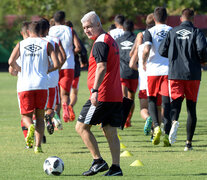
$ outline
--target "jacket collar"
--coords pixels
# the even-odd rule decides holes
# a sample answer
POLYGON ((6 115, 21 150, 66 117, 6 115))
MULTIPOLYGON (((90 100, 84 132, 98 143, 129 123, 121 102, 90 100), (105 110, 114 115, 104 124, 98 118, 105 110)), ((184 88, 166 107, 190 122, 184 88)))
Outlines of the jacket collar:
POLYGON ((193 23, 190 21, 185 21, 180 24, 182 25, 193 26, 193 23))

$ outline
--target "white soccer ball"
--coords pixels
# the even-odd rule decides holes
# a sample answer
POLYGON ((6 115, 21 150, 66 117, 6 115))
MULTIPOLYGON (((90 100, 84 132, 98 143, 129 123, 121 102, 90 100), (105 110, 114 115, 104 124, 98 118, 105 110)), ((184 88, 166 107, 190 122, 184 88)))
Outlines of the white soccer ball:
POLYGON ((44 161, 43 168, 46 174, 48 175, 52 175, 59 176, 64 170, 64 162, 59 157, 55 156, 50 156, 52 157, 49 157, 44 161))

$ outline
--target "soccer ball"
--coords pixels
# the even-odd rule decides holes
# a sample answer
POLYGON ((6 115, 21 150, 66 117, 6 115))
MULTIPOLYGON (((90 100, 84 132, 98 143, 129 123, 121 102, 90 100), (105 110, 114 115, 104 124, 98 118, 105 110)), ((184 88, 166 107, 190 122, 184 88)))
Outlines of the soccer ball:
POLYGON ((53 175, 58 176, 63 172, 64 168, 64 162, 59 157, 55 156, 50 156, 52 157, 49 157, 44 161, 43 168, 46 174, 49 175, 53 175))

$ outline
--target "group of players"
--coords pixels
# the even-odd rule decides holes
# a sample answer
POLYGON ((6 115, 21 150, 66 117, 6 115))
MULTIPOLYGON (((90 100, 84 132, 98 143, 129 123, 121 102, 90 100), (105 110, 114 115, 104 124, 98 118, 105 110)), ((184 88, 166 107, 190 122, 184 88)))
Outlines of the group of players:
MULTIPOLYGON (((205 37, 201 31, 193 26, 194 11, 190 9, 183 9, 181 17, 181 25, 175 28, 166 25, 167 14, 166 9, 162 7, 155 8, 153 14, 148 15, 146 20, 147 30, 140 33, 136 37, 133 33, 133 22, 125 19, 122 15, 115 16, 115 24, 116 28, 106 33, 102 28, 100 20, 94 11, 87 13, 81 20, 85 34, 91 39, 95 41, 89 57, 88 86, 90 93, 90 98, 83 107, 76 125, 76 130, 79 134, 90 151, 94 160, 90 169, 82 174, 88 176, 107 170, 106 176, 122 176, 123 174, 119 165, 120 161, 120 148, 116 128, 120 126, 121 121, 122 101, 122 94, 130 99, 134 100, 138 84, 138 67, 139 69, 139 94, 141 111, 141 115, 146 121, 144 128, 144 134, 148 136, 152 127, 153 131, 152 144, 157 145, 160 143, 161 131, 160 125, 163 118, 165 135, 163 139, 164 146, 168 147, 175 142, 179 124, 178 119, 182 102, 185 96, 186 98, 188 114, 187 125, 187 138, 185 151, 192 150, 192 140, 194 133, 197 119, 196 114, 196 104, 201 77, 201 64, 205 62, 207 57, 205 37), (110 148, 112 157, 112 165, 109 170, 107 163, 102 158, 99 151, 97 142, 91 131, 91 126, 101 123, 110 148)), ((77 48, 74 36, 74 30, 65 25, 65 13, 59 10, 54 16, 55 25, 51 27, 46 19, 42 19, 38 22, 31 22, 28 26, 28 37, 24 37, 24 40, 18 43, 14 49, 9 59, 10 73, 18 76, 17 90, 20 109, 23 124, 28 130, 27 135, 25 132, 25 138, 27 146, 32 147, 34 142, 34 132, 36 137, 35 153, 42 153, 41 143, 44 132, 44 117, 46 121, 48 131, 51 135, 54 131, 52 122, 55 112, 60 116, 60 104, 56 95, 60 87, 61 104, 63 109, 63 120, 67 122, 75 119, 72 107, 69 108, 69 99, 72 82, 74 78, 74 44, 77 48), (32 120, 33 114, 35 114, 36 122, 35 127, 32 120), (47 104, 46 115, 44 109, 47 104), (48 93, 49 88, 49 100, 47 99, 48 93)), ((134 106, 132 105, 130 112, 126 121, 125 127, 130 127, 134 106)), ((57 120, 57 128, 61 121, 57 120)))
MULTIPOLYGON (((54 21, 49 22, 47 19, 41 19, 36 22, 24 22, 22 26, 21 33, 24 40, 18 43, 14 49, 9 60, 9 72, 16 77, 18 75, 17 89, 20 112, 22 116, 21 124, 26 143, 26 148, 32 148, 34 141, 34 134, 35 132, 36 145, 34 151, 37 153, 42 152, 41 145, 41 141, 45 142, 46 140, 44 133, 44 119, 49 134, 53 134, 55 126, 58 129, 62 129, 62 125, 60 117, 60 109, 62 103, 63 113, 63 118, 64 122, 75 121, 75 115, 73 108, 77 100, 78 86, 80 71, 80 65, 78 53, 83 52, 81 57, 87 57, 87 53, 82 44, 75 31, 72 27, 71 21, 65 22, 65 13, 62 11, 57 11, 54 16, 54 21), (35 126, 33 122, 33 121, 35 121, 35 126)), ((87 58, 80 58, 82 67, 87 66, 87 58)))

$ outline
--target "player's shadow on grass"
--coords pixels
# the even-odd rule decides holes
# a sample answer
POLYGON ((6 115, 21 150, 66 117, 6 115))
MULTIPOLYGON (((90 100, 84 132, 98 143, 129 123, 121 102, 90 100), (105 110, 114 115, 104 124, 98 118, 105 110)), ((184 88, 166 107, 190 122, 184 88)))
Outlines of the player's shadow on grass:
POLYGON ((79 174, 64 174, 60 176, 76 176, 79 177, 77 176, 83 177, 83 175, 79 174))

